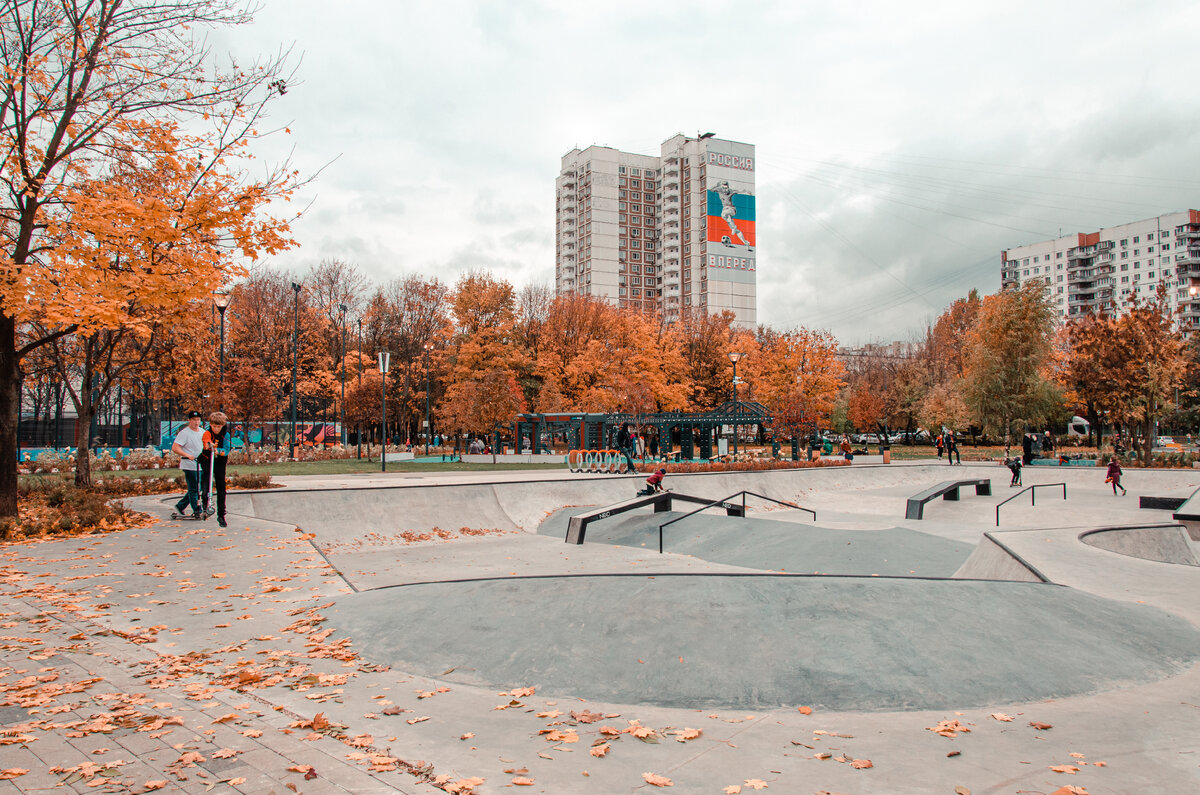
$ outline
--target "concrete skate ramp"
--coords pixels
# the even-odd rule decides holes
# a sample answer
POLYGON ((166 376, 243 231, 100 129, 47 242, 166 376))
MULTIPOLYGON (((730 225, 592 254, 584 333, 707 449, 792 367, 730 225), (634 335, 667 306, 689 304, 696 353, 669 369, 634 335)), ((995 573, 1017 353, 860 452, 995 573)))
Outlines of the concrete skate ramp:
POLYGON ((989 533, 985 533, 967 560, 952 576, 957 579, 975 579, 1032 582, 1048 582, 1043 575, 989 533))
MULTIPOLYGON (((425 531, 435 528, 518 529, 533 532, 548 515, 565 506, 600 506, 631 498, 644 481, 643 475, 569 475, 541 480, 317 489, 290 488, 228 494, 228 510, 232 514, 296 525, 305 530, 318 533, 318 540, 356 537, 366 533, 389 534, 404 530, 425 531)), ((889 490, 905 491, 942 480, 945 467, 832 466, 789 470, 674 474, 667 477, 674 490, 716 500, 746 489, 777 499, 804 504, 804 497, 814 492, 847 491, 857 493, 888 494, 887 509, 903 503, 901 497, 890 497, 889 490)))
POLYGON ((368 660, 427 677, 503 690, 516 686, 537 686, 539 696, 584 698, 593 701, 705 709, 753 709, 807 705, 829 710, 958 709, 1070 696, 1159 679, 1185 671, 1200 655, 1200 634, 1189 623, 1147 606, 1107 600, 1058 586, 1008 582, 705 574, 554 577, 433 583, 377 590, 343 597, 327 613, 331 626, 353 638, 355 650, 368 660))
MULTIPOLYGON (((965 562, 973 549, 970 545, 903 528, 876 530, 846 530, 753 517, 741 519, 707 512, 687 517, 664 529, 664 551, 723 564, 794 573, 949 577, 965 562)), ((687 512, 670 511, 656 514, 647 512, 623 514, 588 525, 587 546, 603 543, 657 550, 658 526, 687 512)), ((554 514, 539 527, 539 533, 562 538, 570 516, 587 509, 565 509, 554 514)))
POLYGON ((1179 525, 1159 525, 1143 527, 1106 528, 1085 532, 1079 536, 1081 541, 1095 547, 1119 554, 1153 561, 1194 566, 1200 566, 1186 528, 1179 525))

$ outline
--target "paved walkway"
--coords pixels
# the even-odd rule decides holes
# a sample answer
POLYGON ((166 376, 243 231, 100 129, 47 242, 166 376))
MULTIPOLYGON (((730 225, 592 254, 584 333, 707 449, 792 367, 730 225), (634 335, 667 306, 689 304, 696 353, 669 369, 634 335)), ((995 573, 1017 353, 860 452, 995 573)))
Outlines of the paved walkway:
MULTIPOLYGON (((718 574, 756 569, 607 543, 576 547, 527 533, 528 518, 497 497, 517 529, 473 528, 454 521, 459 509, 448 484, 525 483, 567 506, 563 473, 456 473, 453 477, 390 475, 320 479, 284 478, 290 490, 332 488, 329 499, 366 500, 354 487, 410 486, 408 503, 429 497, 424 486, 438 486, 438 505, 411 505, 413 516, 442 520, 443 536, 409 524, 405 500, 390 504, 393 533, 354 537, 352 523, 331 529, 236 516, 224 531, 211 523, 171 522, 160 499, 137 502, 161 520, 150 528, 0 549, 0 792, 435 792, 631 792, 668 778, 680 792, 756 791, 873 793, 884 792, 1051 792, 1070 784, 1092 793, 1200 791, 1200 668, 1190 663, 1174 675, 1062 697, 958 708, 875 711, 824 709, 814 700, 768 708, 685 708, 656 705, 652 688, 638 701, 588 701, 542 684, 556 639, 588 616, 560 611, 543 588, 526 621, 495 632, 508 602, 526 597, 530 575, 614 572, 718 574), (376 638, 347 633, 346 611, 367 595, 380 602, 371 619, 388 618, 387 589, 355 594, 385 584, 433 580, 445 595, 427 610, 408 599, 389 632, 439 650, 453 633, 464 656, 407 667, 364 651, 376 638), (524 677, 492 682, 493 671, 464 669, 501 652, 524 677), (470 598, 452 580, 490 578, 509 589, 470 598), (489 647, 472 658, 471 639, 477 635, 489 647)), ((1084 527, 1169 521, 1165 512, 1137 511, 1135 495, 1171 493, 1200 485, 1200 473, 1129 471, 1125 500, 1104 493, 1101 471, 1029 470, 1025 482, 1069 481, 1067 502, 1003 508, 1004 542, 1054 580, 1083 593, 1199 626, 1200 568, 1139 560, 1082 544, 1075 538, 1084 527)), ((964 466, 964 474, 991 473, 996 496, 930 505, 922 523, 903 520, 903 497, 959 469, 896 465, 820 472, 785 487, 831 526, 870 532, 893 527, 970 545, 994 525, 994 505, 1005 498, 1006 469, 964 466)), ((578 659, 633 650, 628 637, 597 635, 578 659)), ((996 628, 982 614, 963 633, 957 655, 996 628)), ((747 665, 761 661, 772 638, 764 629, 760 642, 738 641, 747 665)), ((677 662, 655 675, 688 677, 695 648, 680 647, 677 662)), ((596 477, 596 493, 631 491, 637 480, 596 477)), ((1050 627, 1035 640, 1068 656, 1073 647, 1050 627)), ((698 611, 694 633, 719 640, 724 628, 698 611)), ((611 597, 584 603, 598 614, 639 604, 611 597)), ((904 627, 869 626, 885 642, 906 643, 904 627)), ((670 621, 674 612, 655 595, 653 621, 670 621)), ((763 518, 805 523, 791 512, 767 511, 763 518)), ((975 658, 980 677, 987 677, 992 660, 975 658)), ((718 676, 707 685, 715 694, 728 684, 718 676)), ((733 482, 711 479, 717 491, 733 482)))

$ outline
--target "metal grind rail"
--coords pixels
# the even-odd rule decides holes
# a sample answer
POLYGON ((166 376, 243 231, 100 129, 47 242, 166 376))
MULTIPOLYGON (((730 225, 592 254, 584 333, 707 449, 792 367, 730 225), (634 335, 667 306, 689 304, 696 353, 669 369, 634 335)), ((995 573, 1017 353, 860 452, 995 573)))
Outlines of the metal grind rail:
POLYGON ((1036 506, 1036 489, 1040 487, 1046 487, 1061 486, 1063 499, 1066 499, 1066 483, 1050 483, 1048 484, 1035 484, 1024 488, 1019 492, 1013 495, 996 506, 996 517, 995 521, 997 528, 999 525, 999 519, 1000 507, 1028 491, 1031 495, 1031 506, 1036 506))
POLYGON ((659 553, 663 554, 664 527, 690 517, 709 508, 722 507, 727 509, 736 508, 736 505, 731 505, 729 501, 741 496, 741 516, 745 518, 746 496, 748 495, 812 514, 813 520, 816 521, 816 512, 790 502, 780 500, 746 490, 742 490, 728 497, 714 501, 693 510, 681 516, 659 525, 659 553))

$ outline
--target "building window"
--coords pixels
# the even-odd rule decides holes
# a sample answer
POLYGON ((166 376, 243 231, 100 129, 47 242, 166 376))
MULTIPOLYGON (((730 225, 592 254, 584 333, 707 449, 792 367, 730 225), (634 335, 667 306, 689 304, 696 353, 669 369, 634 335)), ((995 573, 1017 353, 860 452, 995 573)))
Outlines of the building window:
POLYGON ((1120 242, 1120 246, 1124 247, 1128 245, 1128 239, 1121 239, 1120 242))
POLYGON ((1126 251, 1121 251, 1120 254, 1120 258, 1125 260, 1128 256, 1128 252, 1126 251))
POLYGON ((1170 249, 1170 243, 1162 243, 1160 247, 1162 251, 1166 251, 1170 249))
POLYGON ((1061 259, 1062 257, 1062 252, 1057 252, 1056 255, 1056 259, 1061 259))
POLYGON ((1133 237, 1133 243, 1136 244, 1140 242, 1140 236, 1137 236, 1133 237))
POLYGON ((625 174, 626 172, 626 167, 624 166, 619 166, 619 174, 625 174))

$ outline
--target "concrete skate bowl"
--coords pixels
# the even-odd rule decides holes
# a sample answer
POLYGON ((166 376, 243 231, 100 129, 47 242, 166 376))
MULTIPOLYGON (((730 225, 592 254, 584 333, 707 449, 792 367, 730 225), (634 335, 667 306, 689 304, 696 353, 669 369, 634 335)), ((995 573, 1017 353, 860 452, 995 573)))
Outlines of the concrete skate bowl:
POLYGON ((1151 525, 1152 526, 1099 528, 1082 533, 1079 537, 1080 541, 1094 547, 1119 554, 1157 562, 1193 566, 1200 566, 1200 562, 1197 558, 1197 543, 1191 540, 1187 528, 1177 524, 1151 525))
POLYGON ((1165 678, 1186 670, 1200 655, 1200 633, 1185 621, 1151 607, 1108 600, 1054 585, 995 581, 760 574, 643 574, 489 579, 404 585, 345 596, 327 611, 331 626, 352 638, 357 651, 367 659, 430 678, 503 690, 516 686, 537 686, 539 695, 620 704, 640 704, 703 709, 755 709, 807 705, 824 709, 869 711, 961 708, 1066 697, 1165 678))

